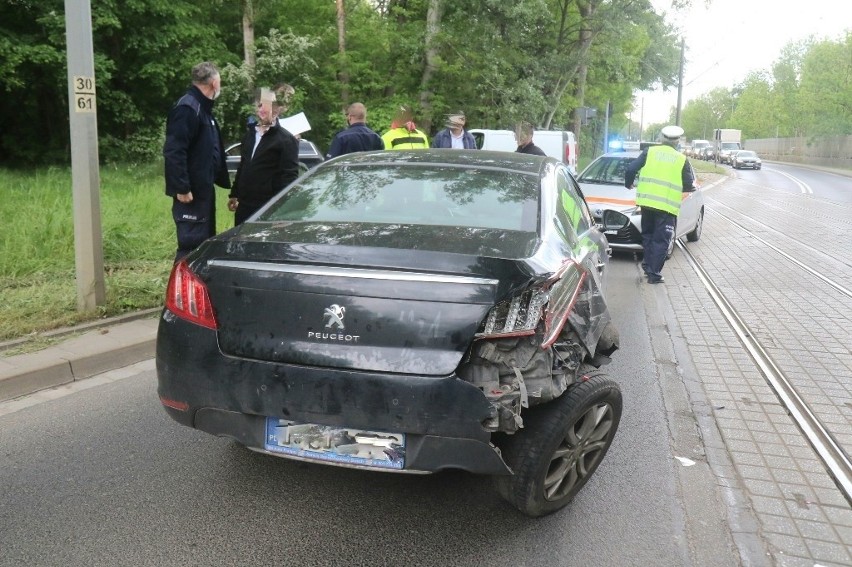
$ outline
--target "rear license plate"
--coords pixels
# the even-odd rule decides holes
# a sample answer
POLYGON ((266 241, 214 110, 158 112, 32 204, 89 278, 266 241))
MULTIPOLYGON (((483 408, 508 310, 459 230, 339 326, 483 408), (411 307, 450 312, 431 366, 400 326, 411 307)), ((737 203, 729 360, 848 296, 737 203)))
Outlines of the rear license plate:
POLYGON ((352 466, 401 470, 404 466, 405 448, 405 435, 400 433, 375 432, 313 424, 301 424, 267 416, 265 443, 264 448, 268 451, 305 459, 343 464, 352 466))

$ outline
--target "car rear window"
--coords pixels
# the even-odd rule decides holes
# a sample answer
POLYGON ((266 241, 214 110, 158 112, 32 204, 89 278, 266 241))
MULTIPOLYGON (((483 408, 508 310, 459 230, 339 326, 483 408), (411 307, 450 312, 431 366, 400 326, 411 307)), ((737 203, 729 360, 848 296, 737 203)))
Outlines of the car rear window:
POLYGON ((485 228, 537 232, 540 188, 539 176, 499 169, 408 164, 402 165, 350 165, 324 168, 301 178, 283 194, 256 220, 261 221, 359 222, 368 223, 435 225, 485 228))

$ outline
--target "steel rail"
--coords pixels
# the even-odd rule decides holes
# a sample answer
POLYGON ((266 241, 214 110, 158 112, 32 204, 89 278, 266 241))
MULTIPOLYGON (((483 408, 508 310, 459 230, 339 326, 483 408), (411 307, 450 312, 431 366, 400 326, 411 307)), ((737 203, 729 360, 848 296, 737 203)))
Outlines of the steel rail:
POLYGON ((724 295, 679 239, 676 243, 684 255, 717 306, 746 349, 764 377, 824 464, 847 500, 852 504, 852 463, 847 455, 834 439, 828 430, 818 419, 781 370, 775 363, 724 295))

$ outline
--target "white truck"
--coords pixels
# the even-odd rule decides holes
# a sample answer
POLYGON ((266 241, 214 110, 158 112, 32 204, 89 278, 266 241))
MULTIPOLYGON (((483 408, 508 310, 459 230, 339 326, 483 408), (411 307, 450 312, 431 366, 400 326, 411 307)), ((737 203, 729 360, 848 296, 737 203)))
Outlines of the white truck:
MULTIPOLYGON (((542 149, 546 155, 553 157, 565 163, 571 173, 576 176, 577 170, 577 141, 572 131, 541 130, 535 130, 533 134, 533 143, 542 149)), ((517 142, 512 130, 470 129, 470 133, 474 136, 477 149, 514 152, 517 148, 517 142)))
POLYGON ((741 138, 741 130, 735 129, 714 129, 714 152, 717 160, 722 163, 731 164, 731 152, 742 149, 741 138))

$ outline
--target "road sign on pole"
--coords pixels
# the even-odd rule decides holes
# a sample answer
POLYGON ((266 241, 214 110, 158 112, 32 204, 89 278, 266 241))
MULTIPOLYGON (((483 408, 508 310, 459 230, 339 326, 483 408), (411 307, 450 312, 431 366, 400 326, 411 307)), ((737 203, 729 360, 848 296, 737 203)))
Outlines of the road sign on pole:
POLYGON ((90 0, 65 0, 70 128, 75 246, 75 258, 78 310, 89 311, 105 303, 105 293, 102 234, 99 195, 99 175, 95 78, 94 71, 90 0))

